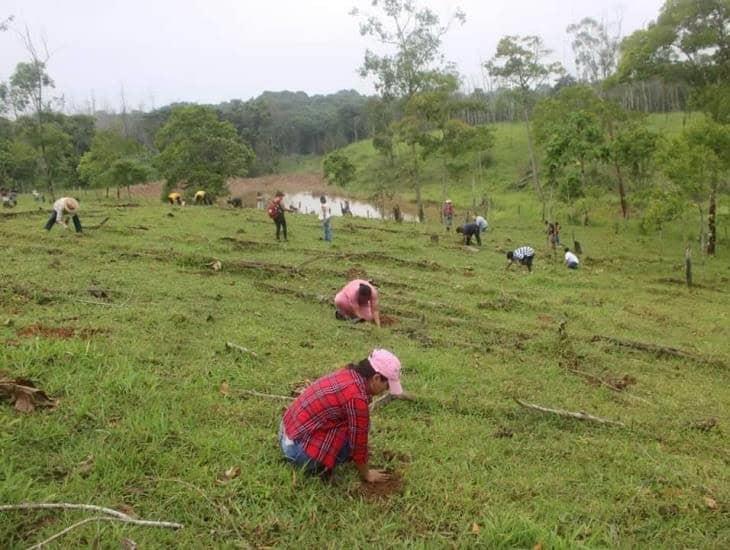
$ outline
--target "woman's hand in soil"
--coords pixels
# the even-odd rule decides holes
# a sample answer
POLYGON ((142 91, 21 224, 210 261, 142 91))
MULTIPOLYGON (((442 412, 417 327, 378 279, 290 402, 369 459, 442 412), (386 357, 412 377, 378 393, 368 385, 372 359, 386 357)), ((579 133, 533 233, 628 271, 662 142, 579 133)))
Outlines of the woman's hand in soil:
POLYGON ((365 476, 364 481, 371 483, 383 482, 391 480, 391 475, 384 470, 380 470, 370 469, 365 476))

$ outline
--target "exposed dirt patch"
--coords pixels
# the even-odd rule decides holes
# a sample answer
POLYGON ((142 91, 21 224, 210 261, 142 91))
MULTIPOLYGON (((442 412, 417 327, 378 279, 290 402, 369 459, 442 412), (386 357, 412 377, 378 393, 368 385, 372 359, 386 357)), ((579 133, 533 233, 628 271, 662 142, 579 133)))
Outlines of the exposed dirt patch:
POLYGON ((501 426, 491 435, 496 438, 512 438, 514 434, 514 433, 511 429, 507 427, 501 426))
POLYGON ((402 494, 404 482, 401 476, 396 472, 388 472, 392 475, 391 479, 385 482, 377 483, 372 483, 362 482, 358 489, 358 494, 367 500, 375 500, 386 499, 394 495, 402 494))
POLYGON ((636 384, 636 379, 629 375, 625 375, 621 377, 609 377, 604 380, 608 385, 617 390, 621 391, 632 385, 636 384))
POLYGON ((68 339, 77 337, 85 339, 90 338, 96 334, 105 332, 105 329, 91 328, 85 328, 79 329, 71 327, 51 327, 40 324, 34 324, 22 328, 17 331, 18 337, 32 337, 39 336, 47 338, 68 339))
POLYGON ((381 315, 380 317, 380 321, 382 326, 390 326, 394 325, 398 323, 398 319, 396 317, 389 315, 381 315))

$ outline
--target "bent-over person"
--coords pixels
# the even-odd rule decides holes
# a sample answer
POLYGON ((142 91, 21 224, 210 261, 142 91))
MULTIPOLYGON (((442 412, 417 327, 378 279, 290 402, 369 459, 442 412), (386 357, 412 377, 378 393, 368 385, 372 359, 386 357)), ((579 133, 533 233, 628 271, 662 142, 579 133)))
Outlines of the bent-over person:
POLYGON ((304 390, 285 411, 279 430, 280 447, 284 456, 289 463, 315 475, 330 476, 337 465, 352 461, 363 482, 386 482, 390 476, 384 471, 370 468, 368 442, 370 426, 370 414, 369 405, 371 398, 387 390, 396 397, 403 394, 400 378, 401 365, 399 359, 390 351, 383 349, 374 349, 367 358, 319 378, 304 390))
POLYGON ((69 197, 63 197, 54 202, 52 212, 45 226, 45 230, 49 231, 55 223, 60 223, 66 230, 68 227, 66 217, 71 217, 77 234, 82 232, 82 227, 78 216, 79 206, 77 199, 69 197))
POLYGON ((508 261, 507 267, 508 269, 515 261, 527 267, 528 271, 531 272, 533 260, 534 260, 535 250, 528 246, 522 246, 513 251, 506 252, 508 261))
POLYGON ((371 283, 365 280, 360 279, 356 279, 351 281, 336 294, 335 299, 335 315, 337 319, 357 322, 362 321, 373 322, 380 328, 379 301, 377 288, 371 283))

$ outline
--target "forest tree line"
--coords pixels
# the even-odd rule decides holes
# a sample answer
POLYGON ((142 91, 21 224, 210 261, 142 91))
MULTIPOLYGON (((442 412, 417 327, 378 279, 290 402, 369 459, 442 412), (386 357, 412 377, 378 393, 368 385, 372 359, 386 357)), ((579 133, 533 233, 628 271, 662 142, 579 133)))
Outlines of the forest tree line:
MULTIPOLYGON (((544 206, 555 195, 572 202, 586 198, 599 180, 618 191, 623 218, 630 216, 628 193, 631 188, 656 194, 657 199, 643 205, 659 226, 673 216, 686 199, 708 214, 707 250, 714 250, 717 196, 726 190, 729 148, 725 148, 729 117, 730 47, 730 8, 726 0, 667 0, 652 24, 623 38, 610 24, 588 17, 568 26, 576 66, 572 74, 555 61, 539 36, 504 36, 491 58, 483 64, 483 84, 467 91, 456 67, 445 59, 441 40, 467 17, 458 9, 445 25, 434 12, 416 0, 386 0, 371 3, 370 12, 352 10, 363 37, 390 50, 383 55, 367 50, 359 73, 374 82, 376 94, 367 97, 353 90, 310 96, 303 92, 267 92, 247 101, 236 99, 216 105, 176 104, 145 112, 122 107, 118 112, 64 113, 55 94, 48 51, 35 45, 28 31, 15 33, 23 40, 28 56, 0 86, 0 175, 2 186, 21 189, 83 186, 121 188, 153 178, 164 178, 167 187, 206 187, 213 195, 224 193, 226 177, 275 173, 283 156, 334 154, 327 165, 337 173, 325 175, 341 184, 348 183, 336 174, 352 173, 352 168, 337 150, 355 141, 370 137, 383 160, 383 186, 400 181, 415 192, 420 218, 424 219, 421 194, 423 161, 434 159, 442 166, 443 185, 462 183, 466 173, 484 173, 494 139, 488 124, 505 121, 523 123, 527 136, 529 167, 526 173, 544 206), (651 133, 641 113, 698 110, 707 116, 671 143, 651 133)), ((12 30, 12 18, 0 22, 0 31, 12 30)))

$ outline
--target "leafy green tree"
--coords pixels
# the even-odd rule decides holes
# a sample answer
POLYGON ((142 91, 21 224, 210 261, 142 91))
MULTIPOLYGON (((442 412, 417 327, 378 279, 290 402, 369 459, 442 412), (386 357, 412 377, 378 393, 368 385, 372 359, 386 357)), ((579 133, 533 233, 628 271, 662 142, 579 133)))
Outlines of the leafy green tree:
POLYGON ((0 137, 0 181, 6 182, 11 187, 15 187, 26 190, 34 183, 37 171, 37 155, 35 149, 29 144, 22 140, 3 137, 0 137))
POLYGON ((226 180, 231 177, 246 175, 256 157, 249 146, 240 140, 233 125, 225 121, 221 121, 214 110, 199 105, 174 109, 166 124, 158 131, 155 142, 160 152, 156 160, 156 164, 160 174, 165 180, 165 194, 180 184, 190 195, 198 189, 205 189, 213 198, 226 192, 226 180))
POLYGON ((119 197, 119 187, 126 185, 126 182, 118 186, 119 178, 112 178, 112 169, 117 162, 124 160, 135 163, 142 163, 141 159, 145 153, 144 148, 134 140, 124 137, 115 130, 103 130, 96 133, 91 143, 90 149, 81 157, 78 167, 78 172, 81 179, 85 184, 91 187, 105 187, 108 193, 110 187, 117 187, 119 197))
POLYGON ((551 135, 546 147, 546 160, 548 165, 551 182, 556 183, 567 168, 578 165, 581 185, 584 190, 588 185, 586 174, 587 165, 600 159, 604 156, 605 148, 604 135, 598 117, 588 111, 576 111, 569 114, 561 123, 553 125, 551 135))
POLYGON ((492 59, 484 64, 489 74, 501 80, 505 86, 513 90, 517 101, 520 106, 525 124, 534 187, 543 204, 543 218, 545 214, 545 199, 539 178, 539 171, 536 153, 533 143, 530 119, 535 100, 535 89, 549 82, 551 78, 561 76, 564 71, 559 62, 548 63, 546 59, 552 52, 544 47, 542 39, 537 36, 505 36, 499 41, 496 52, 492 59))
POLYGON ((120 191, 123 187, 127 187, 128 195, 131 196, 131 186, 139 183, 143 183, 148 180, 151 174, 151 169, 149 165, 138 159, 128 158, 119 159, 113 162, 107 173, 109 182, 113 186, 117 188, 117 198, 120 198, 120 191))
POLYGON ((653 167, 652 162, 657 136, 647 128, 644 118, 637 114, 628 113, 612 102, 601 98, 593 89, 586 86, 573 86, 560 90, 555 96, 539 101, 534 112, 534 125, 536 142, 549 148, 549 174, 554 185, 560 177, 564 176, 565 189, 578 189, 586 184, 586 163, 604 162, 612 168, 615 174, 623 218, 628 218, 627 184, 630 182, 637 186, 646 184, 653 167), (574 174, 569 156, 565 156, 566 151, 577 152, 576 147, 584 150, 583 159, 574 157, 580 168, 579 173, 574 174), (582 117, 586 122, 589 118, 600 128, 601 136, 589 133, 596 128, 579 122, 582 117), (601 148, 591 152, 591 143, 601 148), (581 132, 590 132, 581 136, 581 132))
POLYGON ((356 168, 344 153, 340 151, 334 151, 325 157, 323 163, 323 170, 325 178, 329 183, 344 187, 354 179, 356 168))
POLYGON ((700 216, 700 240, 704 241, 704 204, 709 202, 708 215, 708 236, 706 244, 706 252, 713 255, 716 250, 716 208, 717 194, 726 187, 730 174, 730 126, 718 124, 709 120, 704 120, 687 129, 680 135, 665 141, 658 154, 659 163, 666 177, 676 185, 698 208, 700 216))
POLYGON ((642 80, 657 76, 667 82, 686 82, 692 86, 696 105, 710 114, 718 121, 725 122, 730 120, 727 97, 730 91, 730 4, 727 0, 666 0, 657 19, 645 29, 634 32, 622 42, 618 76, 622 80, 642 80))
MULTIPOLYGON (((385 98, 410 98, 415 94, 432 88, 439 75, 448 68, 441 49, 443 36, 448 32, 450 24, 442 25, 438 16, 429 7, 421 7, 417 0, 371 0, 371 5, 381 11, 377 15, 362 12, 355 7, 350 14, 360 19, 360 35, 374 38, 376 42, 392 49, 390 53, 379 55, 370 50, 366 50, 364 62, 360 69, 360 73, 363 78, 370 76, 374 77, 376 90, 385 98)), ((458 8, 453 15, 453 20, 464 24, 466 15, 458 8)))
POLYGON ((58 154, 59 140, 58 132, 54 132, 52 143, 46 135, 46 128, 50 128, 45 121, 45 113, 51 110, 51 103, 46 95, 47 88, 55 87, 53 81, 47 73, 45 61, 39 59, 31 45, 30 50, 32 61, 18 63, 15 70, 10 79, 10 85, 6 93, 16 114, 32 113, 36 121, 34 143, 41 155, 41 166, 46 180, 47 188, 53 197, 54 192, 53 183, 54 175, 64 171, 64 166, 57 166, 53 163, 59 161, 64 157, 58 154))

